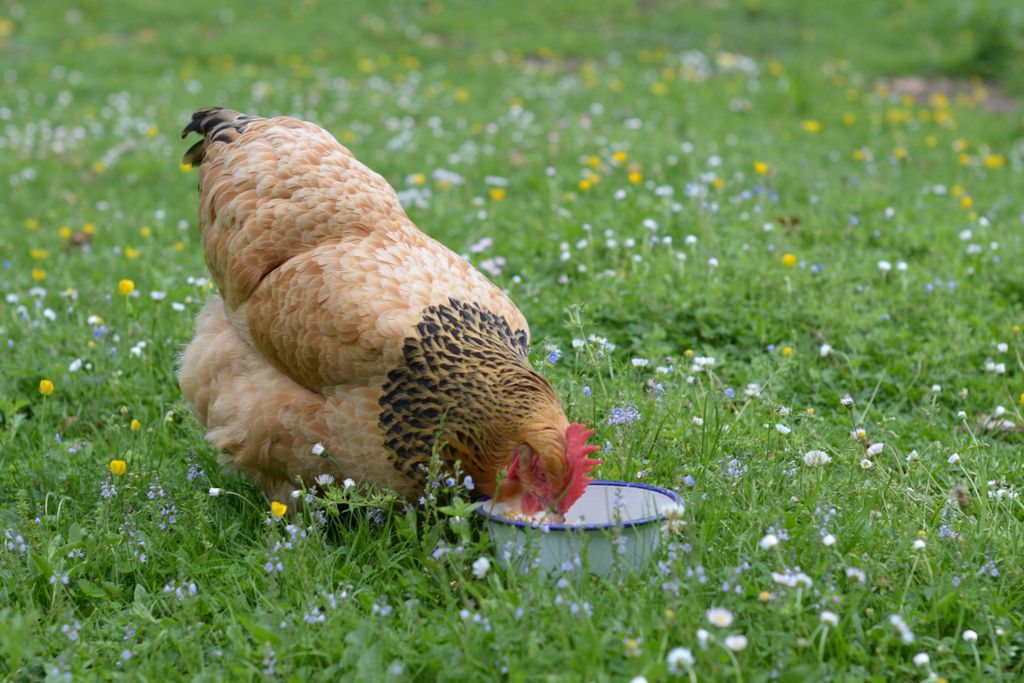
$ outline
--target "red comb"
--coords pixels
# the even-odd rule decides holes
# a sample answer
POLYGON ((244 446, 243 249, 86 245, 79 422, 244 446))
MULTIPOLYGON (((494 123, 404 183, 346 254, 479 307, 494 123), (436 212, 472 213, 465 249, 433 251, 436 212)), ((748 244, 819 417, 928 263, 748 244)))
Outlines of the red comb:
POLYGON ((590 454, 600 450, 598 446, 587 444, 587 440, 596 432, 592 429, 588 430, 583 423, 574 423, 569 425, 566 431, 566 457, 570 467, 568 482, 564 495, 559 505, 559 511, 564 514, 582 495, 587 485, 593 480, 588 475, 592 469, 604 461, 590 458, 590 454))

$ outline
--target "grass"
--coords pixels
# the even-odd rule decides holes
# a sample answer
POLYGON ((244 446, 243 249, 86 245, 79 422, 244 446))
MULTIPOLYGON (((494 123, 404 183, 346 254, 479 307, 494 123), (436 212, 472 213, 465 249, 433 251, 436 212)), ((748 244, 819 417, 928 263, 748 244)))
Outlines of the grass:
POLYGON ((688 3, 682 11, 660 2, 465 3, 280 3, 80 3, 41 0, 1 10, 0 192, 0 343, 0 676, 6 679, 256 679, 593 681, 671 678, 670 650, 688 647, 695 663, 672 659, 678 674, 701 679, 760 680, 1018 680, 1024 673, 1021 464, 1022 316, 1020 113, 988 112, 980 80, 958 98, 917 102, 890 97, 882 76, 984 74, 1017 93, 1019 12, 999 3, 847 2, 822 10, 802 2, 688 3), (340 489, 288 525, 245 480, 220 472, 175 384, 173 366, 208 290, 196 226, 196 175, 179 170, 180 131, 191 109, 213 103, 262 114, 294 113, 322 124, 417 203, 408 209, 420 226, 491 272, 532 321, 534 363, 557 387, 570 417, 594 424, 606 449, 601 474, 674 487, 684 495, 687 522, 647 573, 610 580, 471 571, 478 557, 495 557, 485 530, 465 520, 469 494, 458 486, 409 511, 383 491, 340 489), (731 626, 712 626, 708 609, 729 609, 731 626), (830 456, 826 466, 804 464, 814 449, 830 456), (748 645, 733 653, 724 638, 743 634, 748 645), (461 185, 437 180, 438 168, 457 172, 461 185), (996 414, 1014 429, 985 429, 996 414), (125 474, 111 474, 111 460, 125 460, 125 474))

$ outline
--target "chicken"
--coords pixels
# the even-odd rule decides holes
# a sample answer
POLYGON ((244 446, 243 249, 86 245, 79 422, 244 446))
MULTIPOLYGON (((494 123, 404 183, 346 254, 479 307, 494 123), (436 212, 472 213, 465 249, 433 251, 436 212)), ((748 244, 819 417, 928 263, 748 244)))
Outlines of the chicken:
POLYGON ((458 461, 480 494, 517 504, 522 513, 564 513, 582 493, 598 460, 589 457, 597 448, 586 443, 593 432, 580 423, 570 424, 551 385, 532 369, 528 356, 529 330, 525 318, 507 296, 462 258, 420 231, 404 212, 392 187, 319 126, 290 117, 260 118, 216 107, 196 111, 182 138, 195 131, 204 137, 186 152, 184 162, 200 166, 200 226, 206 262, 220 295, 211 297, 197 318, 195 336, 182 355, 178 377, 183 394, 206 431, 205 438, 222 453, 222 464, 239 469, 272 500, 284 500, 303 482, 308 486, 321 474, 390 488, 409 498, 422 492, 434 450, 449 472, 458 461))

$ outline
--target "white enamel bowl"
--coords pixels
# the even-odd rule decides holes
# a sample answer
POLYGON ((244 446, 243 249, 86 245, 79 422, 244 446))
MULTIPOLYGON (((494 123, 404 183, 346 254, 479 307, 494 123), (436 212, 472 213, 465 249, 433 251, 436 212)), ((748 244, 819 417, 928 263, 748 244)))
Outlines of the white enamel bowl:
POLYGON ((660 543, 661 527, 666 518, 664 511, 671 509, 676 514, 681 512, 682 503, 678 494, 668 489, 637 483, 598 480, 590 483, 583 494, 566 514, 564 523, 552 524, 517 520, 507 516, 509 505, 488 500, 476 512, 486 517, 499 564, 526 572, 532 569, 570 571, 585 569, 602 576, 610 576, 617 570, 637 572, 646 568, 660 543))

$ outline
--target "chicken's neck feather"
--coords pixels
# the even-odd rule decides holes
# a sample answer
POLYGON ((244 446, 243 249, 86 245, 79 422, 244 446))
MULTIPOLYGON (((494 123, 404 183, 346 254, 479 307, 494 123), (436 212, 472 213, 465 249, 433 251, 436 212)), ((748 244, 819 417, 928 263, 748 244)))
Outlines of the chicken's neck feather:
POLYGON ((506 441, 541 403, 558 402, 549 384, 532 370, 528 359, 527 332, 512 329, 505 318, 491 313, 477 305, 450 298, 449 304, 426 307, 413 335, 404 339, 404 363, 389 373, 381 400, 380 424, 388 448, 395 454, 395 465, 408 476, 424 482, 436 439, 445 445, 440 454, 447 465, 461 459, 464 470, 470 473, 498 471, 508 463, 486 461, 490 458, 510 459, 515 445, 506 441))

